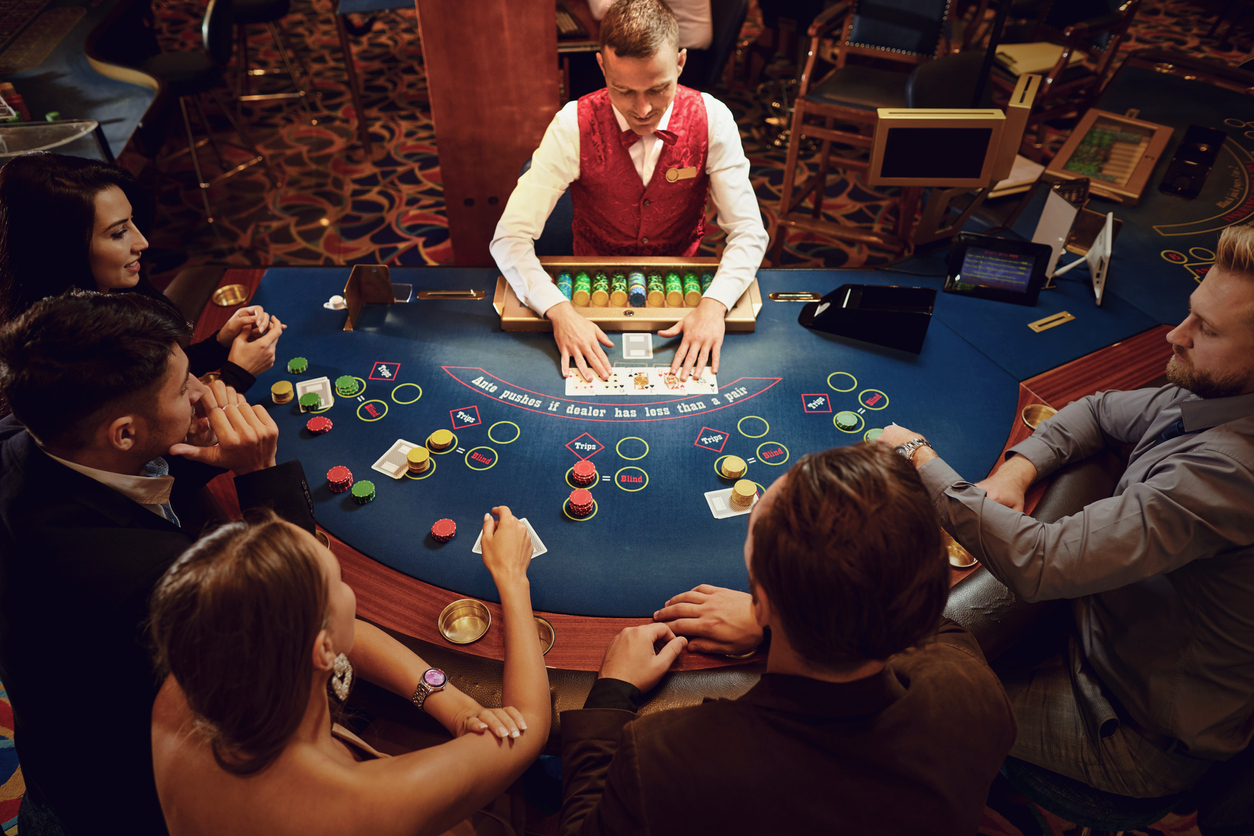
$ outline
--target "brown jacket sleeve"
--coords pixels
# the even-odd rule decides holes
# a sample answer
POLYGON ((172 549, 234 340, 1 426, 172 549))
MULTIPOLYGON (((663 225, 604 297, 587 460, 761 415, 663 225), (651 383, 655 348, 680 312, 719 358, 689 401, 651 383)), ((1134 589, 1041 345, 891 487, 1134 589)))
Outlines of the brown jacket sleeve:
POLYGON ((641 787, 633 727, 634 713, 617 709, 583 709, 563 712, 561 718, 563 775, 563 801, 559 832, 565 836, 577 834, 634 834, 647 832, 643 815, 641 787))

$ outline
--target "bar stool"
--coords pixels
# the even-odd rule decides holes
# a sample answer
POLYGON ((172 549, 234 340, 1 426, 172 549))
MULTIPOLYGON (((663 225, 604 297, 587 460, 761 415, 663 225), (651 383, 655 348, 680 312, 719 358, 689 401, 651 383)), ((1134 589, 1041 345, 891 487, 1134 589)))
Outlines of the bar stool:
POLYGON ((294 49, 279 22, 290 12, 290 0, 235 0, 234 15, 240 58, 236 89, 236 101, 247 102, 298 99, 312 125, 318 122, 308 100, 317 94, 312 76, 300 52, 294 49), (250 69, 246 27, 251 24, 265 24, 279 52, 284 69, 250 69), (253 76, 279 75, 284 73, 288 76, 294 89, 282 92, 266 93, 250 93, 250 81, 253 76))

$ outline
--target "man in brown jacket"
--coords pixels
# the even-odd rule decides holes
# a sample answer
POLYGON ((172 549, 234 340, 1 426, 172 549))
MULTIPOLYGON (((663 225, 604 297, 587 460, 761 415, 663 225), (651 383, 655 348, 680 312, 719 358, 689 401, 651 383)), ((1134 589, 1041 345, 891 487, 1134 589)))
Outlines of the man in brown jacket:
MULTIPOLYGON (((804 457, 766 492, 750 515, 745 554, 751 592, 741 603, 753 622, 722 623, 720 638, 749 641, 749 634, 771 633, 766 674, 741 698, 634 717, 641 693, 655 686, 685 645, 702 605, 681 602, 659 613, 657 623, 626 629, 611 642, 584 709, 562 713, 564 786, 563 834, 753 834, 786 833, 971 834, 977 830, 989 786, 1014 739, 1016 726, 1004 692, 968 632, 939 618, 947 595, 948 567, 942 553, 939 527, 926 491, 907 461, 893 453, 862 444, 804 457)), ((743 593, 698 586, 697 594, 735 604, 743 593)))

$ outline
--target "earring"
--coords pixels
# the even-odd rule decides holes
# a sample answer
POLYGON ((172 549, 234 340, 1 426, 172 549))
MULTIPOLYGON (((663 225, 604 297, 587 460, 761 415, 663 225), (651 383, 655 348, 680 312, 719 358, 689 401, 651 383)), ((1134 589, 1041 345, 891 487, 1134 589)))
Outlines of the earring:
POLYGON ((353 681, 353 669, 348 657, 343 653, 339 653, 333 661, 333 675, 329 681, 333 693, 340 702, 346 701, 353 681))

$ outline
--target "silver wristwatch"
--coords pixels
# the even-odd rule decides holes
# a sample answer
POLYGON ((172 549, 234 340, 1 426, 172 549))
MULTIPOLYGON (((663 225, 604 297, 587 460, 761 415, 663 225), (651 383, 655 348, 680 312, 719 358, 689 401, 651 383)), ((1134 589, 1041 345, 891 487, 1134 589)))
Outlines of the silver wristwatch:
POLYGON ((912 464, 916 451, 921 448, 926 447, 930 449, 934 449, 926 439, 922 437, 918 437, 896 447, 895 450, 904 457, 912 464))
POLYGON ((430 695, 444 689, 447 684, 447 673, 437 668, 429 668, 423 673, 411 699, 414 705, 421 710, 425 710, 425 702, 430 695))

